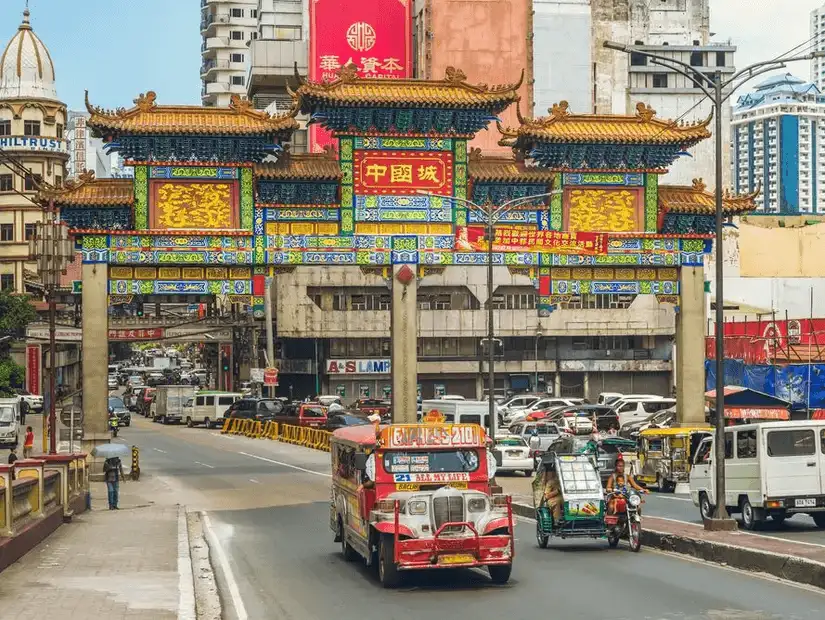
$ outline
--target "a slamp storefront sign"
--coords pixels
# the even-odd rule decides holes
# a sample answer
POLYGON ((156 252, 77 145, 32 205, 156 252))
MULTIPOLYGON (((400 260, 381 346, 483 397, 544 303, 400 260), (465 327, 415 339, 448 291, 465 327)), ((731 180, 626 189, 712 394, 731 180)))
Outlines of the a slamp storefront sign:
POLYGON ((326 361, 326 374, 332 374, 390 374, 391 364, 390 359, 331 359, 326 361))
POLYGON ((13 136, 4 136, 0 138, 0 148, 12 151, 30 151, 43 152, 68 153, 67 141, 62 139, 43 137, 13 136))

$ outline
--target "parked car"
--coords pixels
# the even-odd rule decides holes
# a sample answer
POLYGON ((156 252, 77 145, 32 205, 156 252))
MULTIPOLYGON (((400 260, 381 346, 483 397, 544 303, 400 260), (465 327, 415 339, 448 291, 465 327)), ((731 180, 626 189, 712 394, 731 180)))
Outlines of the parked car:
POLYGON ((335 403, 339 405, 343 406, 343 402, 340 396, 334 395, 322 395, 315 397, 314 401, 319 403, 326 408, 335 403))
POLYGON ((595 419, 596 426, 595 431, 602 433, 606 433, 612 429, 618 432, 620 427, 617 415, 611 407, 602 405, 574 405, 576 406, 554 409, 548 419, 554 421, 560 418, 565 414, 572 411, 586 414, 592 422, 595 419))
POLYGON ((129 427, 131 423, 131 414, 121 397, 111 396, 108 399, 108 409, 117 416, 119 425, 129 427))
POLYGON ((626 396, 613 404, 613 407, 619 418, 621 425, 623 425, 633 421, 646 419, 650 414, 672 407, 676 405, 676 400, 672 398, 667 398, 655 396, 640 395, 638 396, 626 396))
POLYGON ((108 389, 110 390, 114 390, 118 388, 119 387, 118 380, 116 375, 109 375, 108 378, 108 389))
POLYGON ((220 426, 232 404, 243 398, 243 394, 228 392, 198 392, 185 403, 184 420, 189 428, 197 425, 202 425, 208 429, 220 426))
POLYGON ((250 419, 262 422, 273 421, 280 421, 276 419, 282 412, 284 408, 283 402, 277 399, 251 398, 243 398, 234 402, 225 413, 225 417, 240 419, 250 419))
POLYGON ((636 420, 622 425, 618 434, 622 437, 635 440, 638 439, 640 432, 649 428, 666 428, 671 426, 676 418, 676 407, 671 407, 667 409, 653 413, 641 420, 636 420))
POLYGON ((601 392, 598 397, 597 404, 602 405, 611 405, 624 396, 623 394, 616 392, 601 392))
POLYGON ((318 403, 308 402, 287 404, 276 417, 274 421, 284 424, 317 428, 324 427, 327 422, 327 409, 318 403))
POLYGON ((584 404, 584 399, 578 398, 543 397, 535 401, 528 406, 520 409, 513 410, 511 409, 509 415, 504 416, 505 423, 510 424, 524 420, 532 413, 539 411, 544 411, 563 406, 572 406, 584 404))
POLYGON ((529 445, 533 427, 537 430, 539 441, 538 451, 543 452, 547 450, 549 446, 561 436, 562 432, 558 426, 554 423, 546 422, 521 422, 513 425, 509 429, 509 434, 521 437, 529 445))
POLYGON ((9 447, 17 447, 20 433, 20 424, 19 420, 20 414, 20 401, 16 398, 0 398, 0 446, 9 447))
POLYGON ((329 431, 334 431, 344 427, 370 424, 369 420, 364 416, 346 412, 342 412, 329 415, 324 428, 329 431))
POLYGON ((161 372, 152 372, 147 375, 146 381, 146 385, 154 387, 159 385, 163 385, 168 383, 166 376, 161 372))
POLYGON ((25 402, 28 404, 30 412, 38 413, 42 413, 44 408, 44 399, 42 395, 34 395, 25 390, 18 390, 18 401, 25 402))
POLYGON ((520 471, 527 475, 531 474, 535 468, 535 461, 527 443, 521 436, 509 435, 500 435, 496 437, 495 444, 497 450, 501 455, 501 464, 497 466, 497 473, 509 472, 513 473, 520 471))
POLYGON ((591 435, 594 431, 594 426, 592 418, 586 412, 582 412, 573 410, 565 412, 561 415, 557 423, 561 429, 567 429, 571 434, 582 435, 591 435))
POLYGON ((391 402, 387 400, 371 399, 360 399, 354 402, 351 409, 356 412, 367 416, 375 414, 383 417, 385 415, 391 410, 391 402))

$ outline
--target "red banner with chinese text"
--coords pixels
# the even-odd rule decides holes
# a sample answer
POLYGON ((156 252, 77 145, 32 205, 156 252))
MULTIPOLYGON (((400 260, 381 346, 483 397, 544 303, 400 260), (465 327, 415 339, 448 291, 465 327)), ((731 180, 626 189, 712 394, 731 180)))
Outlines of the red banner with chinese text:
MULTIPOLYGON (((810 319, 771 320, 771 314, 761 320, 741 321, 728 321, 724 323, 725 355, 726 359, 737 359, 749 364, 760 364, 776 362, 797 363, 810 361, 821 361, 825 356, 825 319, 818 318, 810 319)), ((706 359, 715 359, 715 337, 706 337, 706 359)))
MULTIPOLYGON (((375 78, 399 78, 412 77, 412 0, 310 0, 309 9, 310 33, 309 79, 315 81, 331 81, 337 78, 337 72, 343 65, 352 64, 356 66, 359 76, 375 78)), ((330 133, 314 123, 310 128, 309 138, 311 152, 317 152, 334 142, 330 133)))
MULTIPOLYGON (((590 255, 607 253, 608 234, 602 233, 542 231, 523 228, 503 227, 496 227, 493 250, 499 252, 513 251, 518 252, 549 252, 559 254, 583 254, 590 255)), ((481 226, 457 227, 455 248, 460 251, 488 251, 486 228, 481 226)))
POLYGON ((111 341, 129 341, 146 340, 163 339, 165 335, 165 328, 150 328, 146 329, 108 329, 108 339, 111 341))
POLYGON ((41 384, 41 345, 26 345, 26 389, 30 394, 37 395, 42 395, 41 384))
POLYGON ((364 195, 413 195, 419 190, 437 194, 452 195, 453 175, 453 167, 452 152, 402 151, 397 152, 356 150, 354 154, 353 185, 355 194, 364 195))

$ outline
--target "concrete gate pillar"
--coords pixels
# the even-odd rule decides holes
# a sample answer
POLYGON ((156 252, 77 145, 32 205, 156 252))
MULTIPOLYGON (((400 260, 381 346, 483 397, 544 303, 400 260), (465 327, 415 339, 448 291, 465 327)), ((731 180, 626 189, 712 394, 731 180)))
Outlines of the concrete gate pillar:
POLYGON ((392 294, 391 319, 391 362, 392 384, 392 423, 417 423, 417 329, 418 325, 417 314, 417 281, 414 265, 393 265, 391 286, 392 294))
POLYGON ((701 266, 687 266, 680 269, 680 306, 676 318, 676 344, 677 418, 679 425, 705 424, 704 408, 705 376, 705 332, 706 318, 705 314, 704 271, 701 266))
POLYGON ((84 431, 83 450, 90 451, 96 444, 109 442, 108 423, 108 265, 104 263, 83 263, 82 268, 82 349, 83 427, 84 431))

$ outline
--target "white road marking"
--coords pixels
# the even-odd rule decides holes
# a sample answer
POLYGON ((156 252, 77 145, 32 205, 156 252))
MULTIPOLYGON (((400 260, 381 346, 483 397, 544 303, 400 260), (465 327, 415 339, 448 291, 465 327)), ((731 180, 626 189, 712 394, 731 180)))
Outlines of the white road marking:
POLYGON ((243 452, 239 452, 239 454, 252 458, 300 471, 313 475, 331 478, 331 474, 329 473, 320 472, 308 469, 284 462, 278 461, 255 455, 243 452))
POLYGON ((694 501, 689 497, 683 497, 668 495, 656 494, 658 495, 651 495, 651 497, 655 497, 670 500, 690 502, 694 501))
POLYGON ((250 482, 257 484, 261 484, 260 481, 259 481, 255 479, 249 479, 250 482))
POLYGON ((178 616, 179 620, 196 620, 196 610, 194 580, 188 534, 185 509, 179 506, 177 538, 178 556, 179 590, 178 616))
POLYGON ((215 467, 211 465, 204 463, 196 461, 195 460, 195 464, 196 464, 212 469, 216 468, 215 467))
POLYGON ((211 549, 214 553, 228 587, 237 620, 248 620, 248 616, 239 589, 238 585, 230 566, 223 548, 213 530, 210 519, 206 512, 202 512, 202 521, 205 533, 211 549))
POLYGON ((158 451, 157 452, 166 454, 167 452, 161 449, 155 448, 153 448, 154 451, 158 451))

